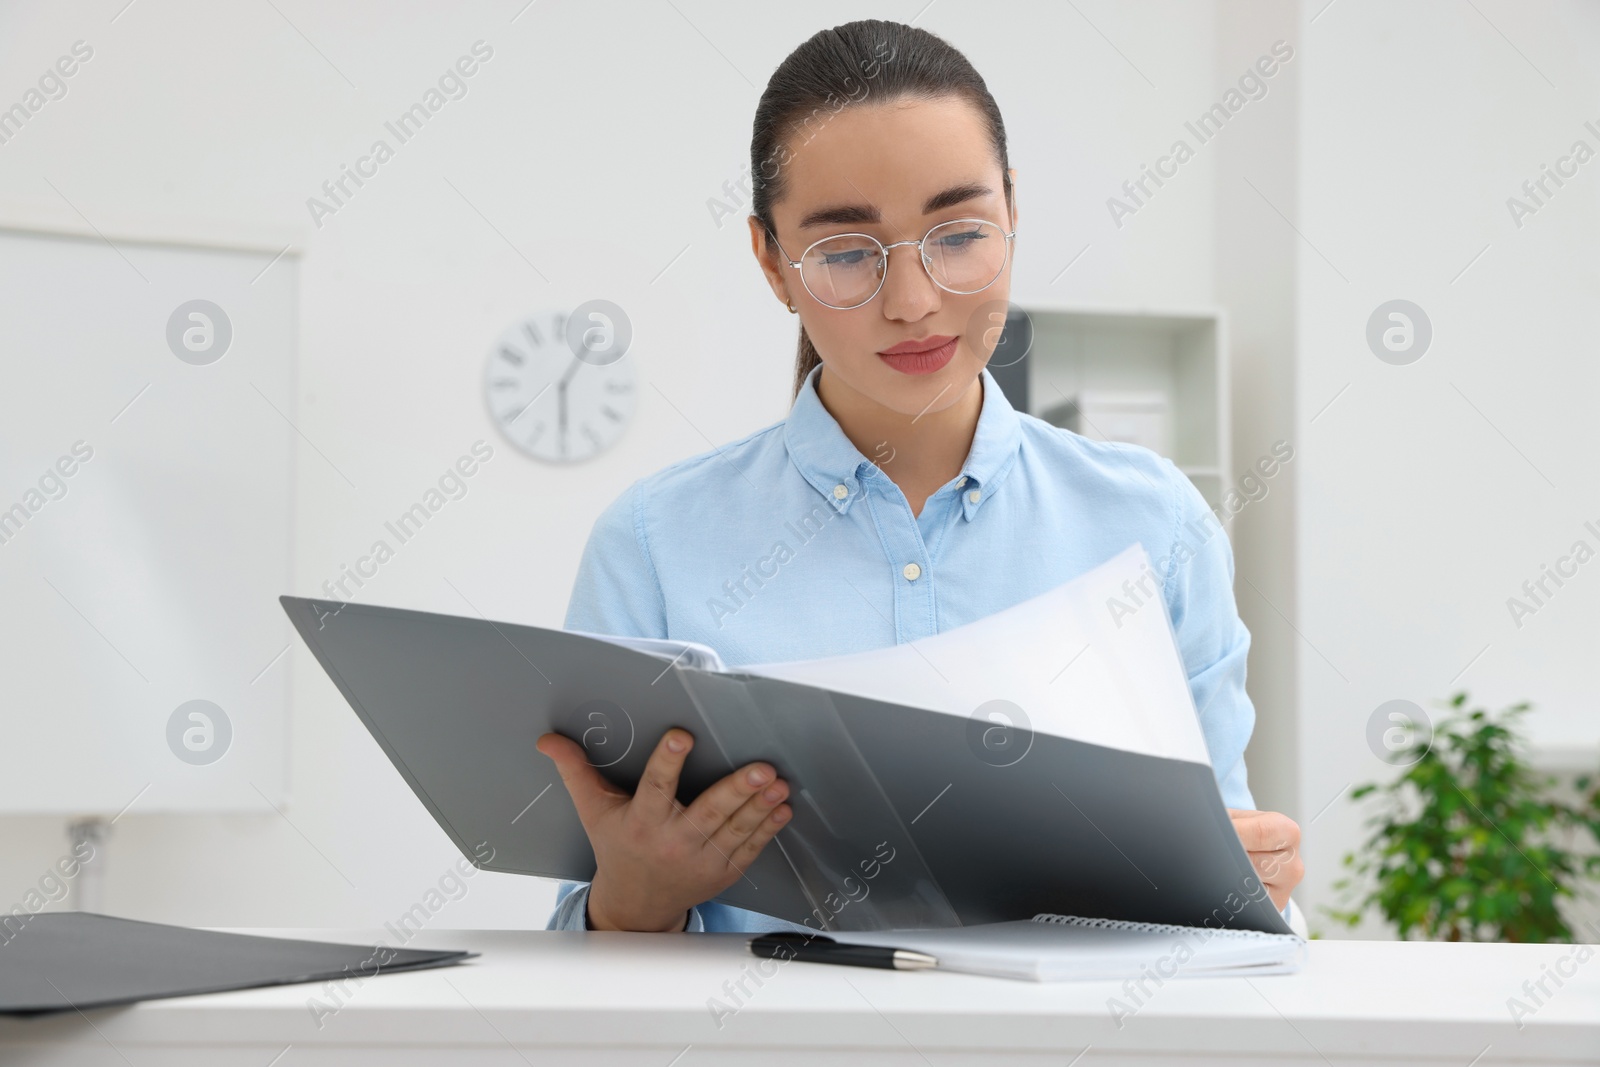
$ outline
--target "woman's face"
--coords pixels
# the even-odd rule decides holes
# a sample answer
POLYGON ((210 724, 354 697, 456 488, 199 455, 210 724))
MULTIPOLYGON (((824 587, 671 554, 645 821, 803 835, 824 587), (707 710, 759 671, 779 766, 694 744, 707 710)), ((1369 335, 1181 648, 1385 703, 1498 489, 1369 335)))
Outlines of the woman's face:
MULTIPOLYGON (((983 218, 1009 232, 1015 228, 1015 215, 1008 216, 1001 174, 980 112, 963 98, 945 98, 850 106, 834 114, 820 112, 810 140, 789 144, 783 199, 772 207, 777 238, 790 255, 799 258, 811 243, 835 234, 867 233, 885 244, 919 240, 937 223, 964 218, 983 218)), ((751 217, 753 245, 776 296, 793 304, 829 375, 839 384, 893 411, 912 416, 940 410, 956 402, 974 382, 996 346, 1009 297, 1011 256, 997 280, 979 292, 959 296, 935 285, 910 244, 889 250, 883 286, 869 302, 850 310, 837 310, 814 298, 751 217), (882 353, 908 341, 921 348, 955 337, 954 355, 942 366, 928 371, 929 357, 887 357, 882 353)))

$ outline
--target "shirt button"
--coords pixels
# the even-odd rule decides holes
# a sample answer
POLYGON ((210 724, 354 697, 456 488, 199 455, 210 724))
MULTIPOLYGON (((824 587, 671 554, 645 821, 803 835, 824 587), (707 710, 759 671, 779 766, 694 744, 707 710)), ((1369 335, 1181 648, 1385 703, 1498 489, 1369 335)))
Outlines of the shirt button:
POLYGON ((843 484, 839 484, 834 487, 833 492, 834 497, 838 499, 844 499, 848 494, 848 488, 843 484))
POLYGON ((958 487, 964 487, 968 480, 967 476, 962 476, 957 483, 958 487))
POLYGON ((910 562, 905 565, 902 572, 905 578, 909 581, 914 581, 921 575, 921 567, 915 562, 910 562))
POLYGON ((973 490, 967 494, 969 501, 974 504, 978 503, 982 493, 978 490, 973 490))

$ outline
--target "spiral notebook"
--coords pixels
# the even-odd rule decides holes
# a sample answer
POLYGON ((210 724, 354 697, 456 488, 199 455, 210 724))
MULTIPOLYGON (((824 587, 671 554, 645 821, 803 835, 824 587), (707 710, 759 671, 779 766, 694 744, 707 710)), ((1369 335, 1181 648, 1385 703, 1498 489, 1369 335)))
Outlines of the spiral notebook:
POLYGON ((943 929, 829 933, 837 942, 914 950, 935 956, 940 970, 1035 981, 1122 979, 1153 975, 1162 981, 1175 977, 1284 974, 1297 972, 1305 962, 1306 942, 1296 935, 1227 928, 1196 927, 1041 914, 1031 919, 943 929))

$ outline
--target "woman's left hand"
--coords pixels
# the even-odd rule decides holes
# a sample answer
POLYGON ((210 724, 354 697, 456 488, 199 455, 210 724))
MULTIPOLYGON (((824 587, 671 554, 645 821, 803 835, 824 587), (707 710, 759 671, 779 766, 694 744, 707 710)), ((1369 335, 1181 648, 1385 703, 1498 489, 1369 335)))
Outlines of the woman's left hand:
POLYGON ((1232 823, 1258 875, 1265 886, 1275 906, 1281 912, 1288 902, 1291 890, 1304 878, 1304 867, 1300 854, 1300 829, 1297 823, 1285 815, 1275 812, 1227 808, 1232 823))

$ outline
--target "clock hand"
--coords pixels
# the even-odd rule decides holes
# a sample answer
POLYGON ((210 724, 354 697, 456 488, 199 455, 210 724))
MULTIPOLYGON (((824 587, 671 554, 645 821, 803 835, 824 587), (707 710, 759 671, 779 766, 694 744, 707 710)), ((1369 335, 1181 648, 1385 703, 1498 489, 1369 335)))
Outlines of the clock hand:
POLYGON ((575 357, 569 367, 557 381, 559 408, 559 430, 562 453, 567 453, 567 387, 572 377, 582 362, 581 357, 575 357))
POLYGON ((581 357, 575 357, 572 363, 559 380, 560 386, 564 389, 566 385, 582 363, 581 357))

